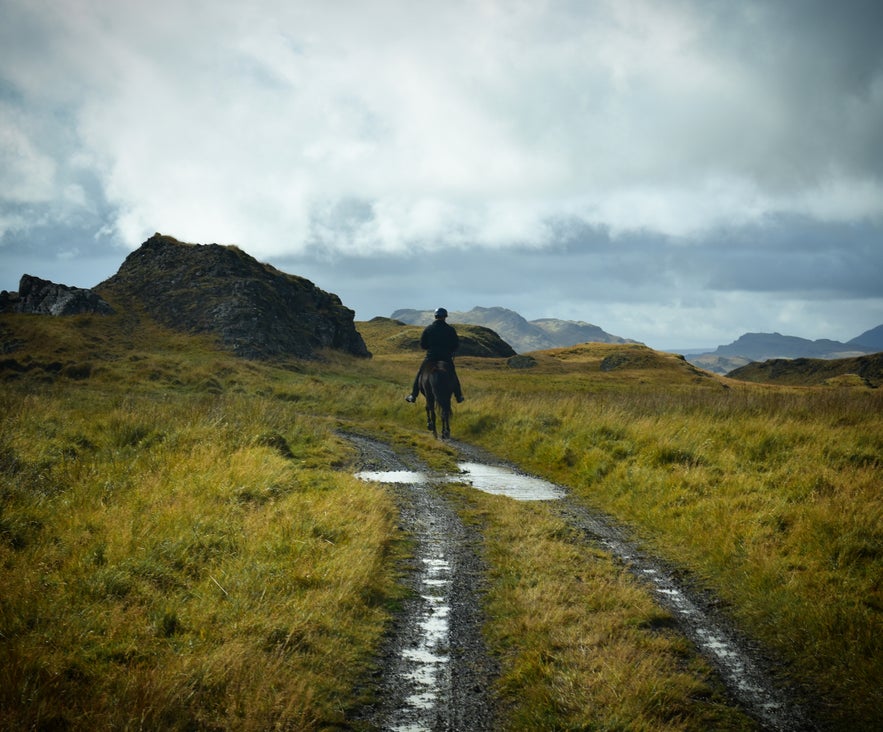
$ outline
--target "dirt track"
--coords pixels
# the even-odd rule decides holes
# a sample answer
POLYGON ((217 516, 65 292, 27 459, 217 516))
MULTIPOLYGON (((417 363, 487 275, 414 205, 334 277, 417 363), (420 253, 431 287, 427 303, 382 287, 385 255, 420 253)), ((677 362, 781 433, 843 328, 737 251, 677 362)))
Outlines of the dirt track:
MULTIPOLYGON (((378 706, 362 710, 359 718, 380 730, 495 730, 495 704, 491 694, 497 670, 481 639, 483 565, 476 550, 480 537, 464 526, 436 486, 445 477, 432 475, 413 457, 396 455, 387 445, 369 438, 346 435, 360 451, 360 469, 368 471, 411 471, 404 482, 390 483, 398 498, 402 525, 415 541, 414 559, 406 571, 414 594, 404 605, 388 637, 377 675, 371 682, 377 690, 378 706)), ((654 595, 659 603, 671 612, 679 629, 712 664, 735 701, 764 729, 785 732, 816 729, 792 698, 774 683, 769 664, 756 647, 739 634, 717 609, 717 600, 690 587, 660 559, 647 554, 608 518, 571 501, 563 490, 564 498, 553 502, 561 516, 590 543, 619 559, 654 595)), ((450 441, 464 459, 494 466, 503 464, 473 446, 450 441)))
MULTIPOLYGON (((372 681, 377 690, 378 706, 363 710, 360 717, 382 730, 494 730, 494 711, 490 680, 498 674, 482 640, 481 585, 484 567, 475 548, 478 537, 465 527, 440 493, 424 483, 398 483, 391 486, 397 496, 402 526, 415 542, 415 551, 407 573, 412 596, 406 601, 386 641, 377 675, 372 681)), ((413 458, 402 458, 382 443, 362 437, 346 435, 359 450, 362 470, 426 472, 426 468, 413 458)))

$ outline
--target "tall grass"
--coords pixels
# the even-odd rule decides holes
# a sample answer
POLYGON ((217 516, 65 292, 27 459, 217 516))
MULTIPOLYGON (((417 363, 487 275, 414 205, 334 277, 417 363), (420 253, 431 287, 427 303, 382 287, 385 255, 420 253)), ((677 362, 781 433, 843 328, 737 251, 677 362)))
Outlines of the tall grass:
POLYGON ((308 379, 293 374, 271 390, 266 379, 248 382, 248 370, 214 377, 217 387, 206 392, 195 373, 176 378, 177 388, 89 389, 79 382, 3 389, 0 439, 0 728, 141 728, 310 729, 342 723, 398 593, 392 571, 398 538, 393 504, 386 494, 332 468, 348 461, 347 449, 334 434, 334 422, 294 411, 292 395, 309 396, 308 379))
POLYGON ((674 630, 674 619, 654 603, 647 591, 607 555, 587 547, 548 505, 518 502, 463 490, 459 498, 467 505, 466 515, 482 527, 490 570, 488 639, 501 658, 502 676, 498 682, 504 719, 501 728, 516 730, 565 729, 682 730, 749 730, 755 724, 728 703, 706 664, 698 658, 684 638, 674 630))
POLYGON ((477 442, 545 476, 571 486, 582 499, 630 524, 656 550, 693 572, 695 577, 722 597, 740 623, 787 661, 790 680, 809 694, 831 726, 846 729, 883 723, 879 678, 883 678, 883 590, 880 583, 883 548, 883 394, 867 389, 785 389, 710 382, 702 385, 660 387, 651 376, 644 384, 624 381, 619 389, 574 380, 555 384, 542 376, 488 374, 472 372, 480 396, 459 428, 477 442))
MULTIPOLYGON (((394 570, 403 547, 391 496, 350 476, 353 456, 338 429, 375 434, 419 455, 437 470, 452 470, 457 453, 425 432, 422 409, 403 403, 420 355, 382 355, 369 362, 330 354, 319 363, 257 364, 223 355, 205 340, 181 336, 126 318, 4 318, 0 334, 17 367, 3 372, 0 433, 0 727, 315 729, 346 725, 379 638, 401 593, 394 570)), ((457 365, 468 401, 455 409, 454 434, 572 488, 578 498, 627 522, 647 542, 724 599, 728 610, 749 633, 788 662, 783 670, 795 684, 812 690, 828 728, 856 729, 881 727, 881 613, 883 398, 876 390, 758 387, 702 376, 674 357, 658 358, 638 347, 597 346, 541 356, 535 369, 508 369, 504 361, 464 359, 457 365), (626 365, 606 372, 599 365, 611 354, 626 365)), ((672 632, 647 595, 601 554, 581 549, 558 521, 541 510, 463 491, 464 511, 482 527, 490 570, 487 635, 503 662, 502 692, 511 728, 739 728, 745 720, 723 707, 703 664, 672 632)))

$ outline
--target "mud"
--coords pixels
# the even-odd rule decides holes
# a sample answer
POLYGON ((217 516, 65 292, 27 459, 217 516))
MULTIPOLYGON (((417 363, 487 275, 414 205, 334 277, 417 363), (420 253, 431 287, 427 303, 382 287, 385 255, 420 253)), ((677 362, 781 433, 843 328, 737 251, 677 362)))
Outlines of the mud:
POLYGON ((389 483, 399 500, 403 526, 415 539, 415 557, 407 572, 414 591, 390 633, 375 683, 380 691, 378 706, 365 711, 367 720, 381 730, 489 730, 494 728, 493 679, 499 671, 487 653, 481 638, 482 563, 476 550, 480 537, 462 525, 455 512, 435 486, 445 482, 467 483, 480 490, 523 500, 551 500, 558 514, 589 543, 612 555, 653 593, 659 604, 670 611, 674 623, 717 672, 733 700, 768 731, 789 732, 817 729, 791 693, 776 681, 775 667, 754 644, 742 635, 720 609, 721 603, 658 557, 652 556, 622 527, 606 516, 573 501, 565 488, 528 475, 470 445, 451 441, 462 457, 457 475, 435 476, 411 459, 399 457, 383 444, 363 437, 349 437, 361 452, 362 479, 389 483))
POLYGON ((372 683, 375 703, 359 711, 358 718, 377 729, 410 732, 421 730, 494 730, 495 711, 491 688, 499 670, 483 644, 481 603, 485 568, 477 549, 480 538, 461 522, 453 508, 427 479, 428 471, 414 459, 399 457, 384 444, 364 437, 345 435, 360 451, 361 478, 388 483, 396 496, 400 514, 401 527, 414 541, 413 557, 403 570, 411 591, 385 641, 372 683))

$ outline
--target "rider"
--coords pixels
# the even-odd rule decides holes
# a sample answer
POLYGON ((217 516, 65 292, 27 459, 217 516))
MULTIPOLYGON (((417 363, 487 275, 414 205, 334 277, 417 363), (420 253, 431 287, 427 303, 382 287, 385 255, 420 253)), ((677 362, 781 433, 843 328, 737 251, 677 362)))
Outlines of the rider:
POLYGON ((421 335, 420 346, 427 351, 426 356, 415 378, 411 393, 404 398, 411 403, 415 402, 419 391, 419 378, 424 367, 431 362, 443 361, 449 364, 455 400, 459 403, 464 401, 460 383, 454 367, 453 356, 459 345, 459 338, 455 329, 445 321, 449 314, 445 308, 437 308, 434 313, 434 322, 425 328, 421 335))

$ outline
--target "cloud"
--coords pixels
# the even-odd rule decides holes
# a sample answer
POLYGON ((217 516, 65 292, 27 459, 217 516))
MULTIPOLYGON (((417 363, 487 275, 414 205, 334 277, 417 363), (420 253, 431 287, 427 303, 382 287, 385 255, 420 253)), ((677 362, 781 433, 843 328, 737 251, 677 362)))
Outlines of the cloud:
POLYGON ((77 285, 95 285, 111 259, 159 230, 186 241, 236 243, 260 259, 314 273, 367 315, 462 294, 455 308, 506 303, 534 314, 592 319, 595 311, 626 329, 649 323, 670 329, 689 318, 735 327, 779 302, 865 303, 863 310, 879 314, 883 265, 883 92, 883 6, 875 0, 722 3, 702 0, 600 0, 591 3, 452 0, 446 3, 371 2, 189 1, 0 0, 0 252, 5 268, 32 255, 54 266, 84 261, 77 285), (418 277, 425 289, 428 263, 439 270, 428 292, 396 278, 418 277), (366 290, 379 288, 403 299, 382 301, 366 290), (728 306, 740 308, 738 316, 708 315, 728 306))
MULTIPOLYGON (((363 3, 97 3, 69 0, 56 15, 58 23, 42 23, 40 4, 5 1, 12 20, 4 54, 7 82, 25 102, 70 109, 77 133, 74 151, 92 164, 117 212, 113 224, 130 247, 160 227, 187 238, 250 242, 268 256, 316 245, 367 252, 433 245, 438 240, 461 246, 549 245, 549 218, 568 216, 618 233, 644 229, 687 237, 725 222, 753 222, 774 211, 828 219, 882 216, 880 163, 883 81, 878 44, 868 29, 879 14, 878 3, 817 4, 798 15, 788 3, 746 3, 731 7, 702 3, 451 3, 443 4, 363 3), (355 200, 363 201, 360 217, 333 218, 355 200)), ((4 131, 5 147, 20 150, 21 184, 7 188, 9 198, 49 194, 57 154, 13 124, 4 131)))

